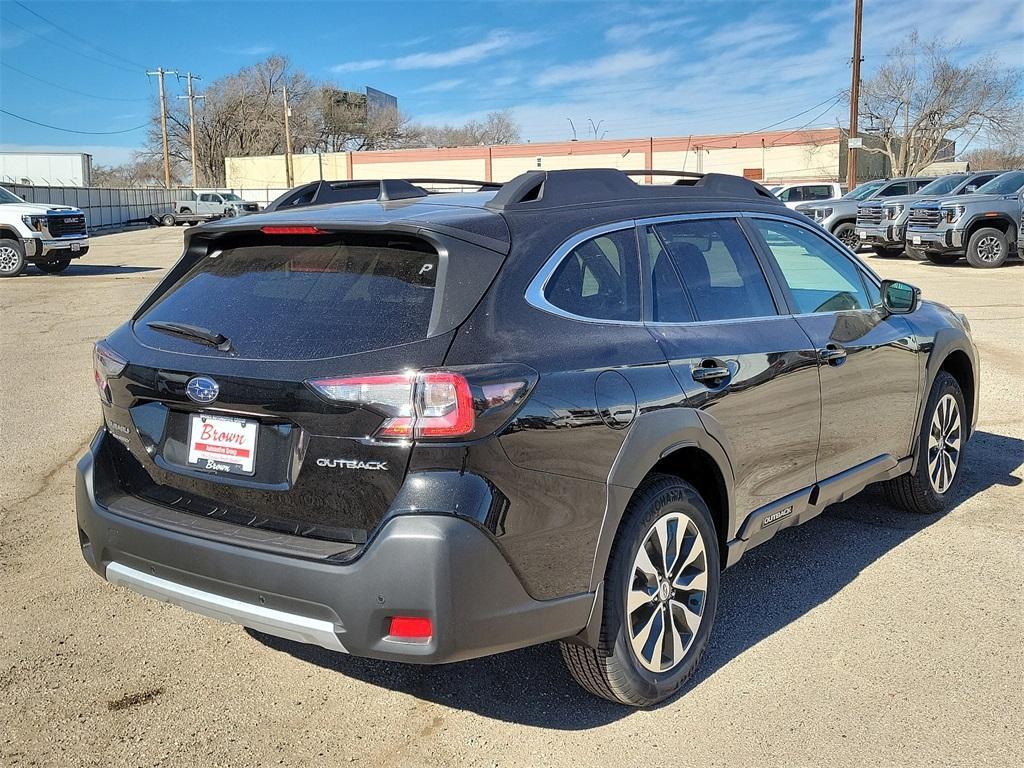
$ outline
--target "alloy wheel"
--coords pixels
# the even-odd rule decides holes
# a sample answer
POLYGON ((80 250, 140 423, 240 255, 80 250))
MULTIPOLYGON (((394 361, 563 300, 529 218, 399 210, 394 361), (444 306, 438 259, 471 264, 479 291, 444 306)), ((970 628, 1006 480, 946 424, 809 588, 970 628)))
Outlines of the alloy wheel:
POLYGON ((20 261, 20 254, 12 247, 3 245, 0 249, 0 272, 10 272, 16 269, 20 261))
POLYGON ((695 522, 683 513, 672 512, 658 519, 645 535, 634 560, 626 600, 626 624, 629 638, 636 660, 648 670, 659 673, 668 672, 680 664, 694 640, 703 616, 708 580, 705 544, 695 522))
POLYGON ((933 414, 929 433, 927 458, 929 479, 934 490, 939 494, 945 493, 951 485, 956 473, 960 456, 961 440, 961 417, 956 399, 950 394, 945 394, 939 401, 933 414))
POLYGON ((985 262, 994 262, 1000 260, 1003 254, 1003 242, 998 238, 992 235, 983 237, 979 240, 976 246, 976 251, 978 259, 985 262))

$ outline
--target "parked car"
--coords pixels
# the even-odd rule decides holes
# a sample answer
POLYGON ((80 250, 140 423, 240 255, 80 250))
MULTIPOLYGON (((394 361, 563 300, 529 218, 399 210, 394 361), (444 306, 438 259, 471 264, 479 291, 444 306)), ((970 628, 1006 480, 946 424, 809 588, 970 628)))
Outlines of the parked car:
POLYGON ((89 250, 88 230, 85 215, 81 210, 69 206, 29 203, 0 186, 0 277, 14 277, 23 273, 29 263, 33 263, 43 272, 54 274, 64 271, 72 260, 84 256, 89 250))
POLYGON ((788 208, 795 209, 800 203, 829 200, 842 197, 846 192, 846 186, 836 182, 800 182, 798 183, 785 184, 771 190, 788 208))
POLYGON ((274 635, 375 659, 422 663, 452 662, 558 639, 567 668, 584 689, 616 702, 646 706, 671 696, 691 676, 709 639, 724 569, 749 550, 874 482, 882 482, 892 502, 915 513, 936 513, 954 496, 978 413, 978 355, 965 319, 902 283, 880 279, 833 237, 745 178, 710 174, 671 185, 637 185, 621 170, 534 171, 473 193, 433 195, 407 181, 320 182, 281 197, 268 213, 188 229, 183 256, 131 317, 95 348, 95 373, 103 423, 77 469, 77 526, 83 557, 101 577, 161 600, 274 635))
POLYGON ((871 199, 859 204, 856 222, 858 239, 861 245, 869 245, 878 255, 887 257, 898 256, 906 250, 908 256, 917 260, 924 260, 924 253, 918 249, 905 247, 906 224, 910 214, 910 206, 915 203, 930 200, 935 200, 941 197, 971 194, 984 184, 1001 174, 1004 171, 983 171, 971 173, 956 173, 939 177, 922 187, 916 194, 871 199))
POLYGON ((240 216, 258 212, 260 207, 257 203, 244 200, 234 193, 197 191, 193 198, 178 200, 174 201, 174 213, 185 216, 194 216, 214 218, 240 216))
POLYGON ((854 251, 861 245, 856 230, 857 207, 860 203, 872 199, 901 196, 915 193, 933 179, 914 177, 871 181, 860 185, 842 197, 832 200, 797 205, 796 210, 806 215, 840 240, 849 248, 854 251))
POLYGON ((908 247, 921 249, 929 261, 938 264, 952 264, 965 256, 972 267, 991 268, 1001 266, 1016 250, 1016 244, 1019 237, 1018 224, 1024 204, 1024 170, 1003 173, 980 187, 970 196, 950 196, 911 205, 906 235, 908 247))

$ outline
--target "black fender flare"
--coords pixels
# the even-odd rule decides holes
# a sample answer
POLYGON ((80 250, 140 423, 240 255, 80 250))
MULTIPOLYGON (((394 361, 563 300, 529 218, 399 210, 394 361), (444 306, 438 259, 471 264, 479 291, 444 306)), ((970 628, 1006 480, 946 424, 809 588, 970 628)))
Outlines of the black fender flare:
POLYGON ((734 520, 733 503, 734 472, 727 451, 728 445, 716 421, 703 418, 697 410, 690 408, 672 408, 647 412, 639 416, 631 426, 611 468, 607 482, 607 500, 596 547, 591 578, 591 591, 595 590, 603 580, 613 543, 626 508, 635 490, 658 462, 678 450, 686 448, 697 448, 710 456, 717 466, 724 480, 729 530, 718 532, 726 538, 731 537, 738 522, 734 520))
POLYGON ((980 226, 984 226, 989 222, 998 221, 1007 224, 1007 230, 1008 241, 1011 247, 1016 242, 1018 225, 1009 214, 1000 212, 995 216, 988 216, 976 214, 967 221, 963 228, 964 234, 964 248, 966 248, 972 231, 980 226))
MULTIPOLYGON (((943 328, 936 331, 932 344, 923 368, 923 378, 912 448, 913 463, 911 471, 916 471, 919 451, 919 441, 917 437, 921 432, 927 401, 936 377, 949 356, 956 352, 963 352, 970 362, 973 381, 973 396, 970 405, 972 416, 968 434, 968 440, 973 434, 978 416, 980 385, 979 361, 976 349, 962 330, 955 328, 943 328)), ((965 398, 969 395, 965 392, 965 398)))

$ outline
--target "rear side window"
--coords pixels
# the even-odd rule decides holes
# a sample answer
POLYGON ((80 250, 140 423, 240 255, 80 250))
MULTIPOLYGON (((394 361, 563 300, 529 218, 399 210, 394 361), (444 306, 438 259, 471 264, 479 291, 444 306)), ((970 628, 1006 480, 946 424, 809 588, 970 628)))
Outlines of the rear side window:
POLYGON ((805 200, 825 200, 833 198, 832 187, 828 185, 814 185, 806 188, 805 193, 805 200))
POLYGON ((693 313, 698 320, 719 320, 771 316, 777 313, 770 289, 756 257, 738 224, 733 219, 711 219, 682 221, 656 225, 654 229, 681 281, 691 304, 693 313))
POLYGON ((910 184, 907 182, 898 182, 888 186, 879 193, 879 197, 884 197, 905 195, 910 193, 910 184))
POLYGON ((550 277, 544 291, 545 299, 553 306, 580 317, 612 321, 640 321, 640 291, 638 262, 634 228, 596 236, 576 246, 559 264, 550 277))
POLYGON ((135 323, 135 331, 146 343, 163 348, 197 352, 197 343, 154 331, 145 324, 156 321, 198 325, 227 337, 238 356, 265 359, 319 359, 392 346, 427 338, 434 305, 439 260, 436 250, 423 240, 403 236, 347 235, 343 238, 291 237, 272 244, 252 244, 213 252, 199 261, 135 323))

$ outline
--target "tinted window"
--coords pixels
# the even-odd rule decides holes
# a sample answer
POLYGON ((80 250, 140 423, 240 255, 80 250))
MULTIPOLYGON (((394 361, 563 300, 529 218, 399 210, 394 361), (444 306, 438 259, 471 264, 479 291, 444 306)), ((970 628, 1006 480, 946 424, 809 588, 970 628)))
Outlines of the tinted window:
POLYGON ((806 229, 786 222, 755 219, 755 224, 779 266, 794 301, 796 313, 810 313, 870 308, 872 302, 866 292, 859 268, 845 255, 817 234, 806 229))
POLYGON ((666 223, 655 227, 661 243, 680 277, 697 320, 713 320, 769 316, 777 313, 768 284, 757 260, 738 224, 732 219, 714 219, 666 223))
POLYGON ((805 200, 824 200, 832 198, 832 187, 828 185, 813 185, 805 188, 805 200))
POLYGON ((147 343, 165 348, 199 351, 198 344, 148 329, 145 323, 159 320, 201 326, 226 336, 239 356, 278 359, 314 359, 382 348, 426 338, 432 310, 438 255, 426 242, 408 237, 350 235, 341 240, 311 243, 286 243, 230 248, 203 258, 135 323, 135 331, 147 343))
POLYGON ((885 188, 879 193, 878 197, 885 197, 910 194, 911 188, 909 182, 899 182, 890 185, 885 188))
POLYGON ((998 176, 1000 174, 986 174, 984 175, 980 175, 971 180, 969 184, 964 187, 960 194, 968 194, 972 193, 982 186, 998 176))
POLYGON ((652 303, 652 319, 656 322, 687 322, 695 319, 693 313, 677 272, 654 229, 647 229, 646 234, 648 249, 648 276, 651 287, 652 303))
POLYGON ((545 289, 545 297, 550 304, 578 316, 600 320, 631 321, 640 319, 640 293, 635 234, 631 228, 596 237, 578 245, 562 261, 551 276, 545 289))
POLYGON ((803 194, 803 188, 799 187, 792 187, 785 190, 778 195, 779 199, 784 202, 798 202, 803 201, 806 199, 803 194))
POLYGON ((950 193, 968 177, 963 174, 953 174, 940 177, 930 182, 919 189, 920 194, 933 195, 944 195, 950 193))

